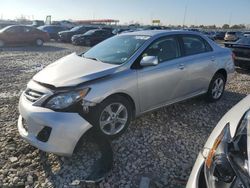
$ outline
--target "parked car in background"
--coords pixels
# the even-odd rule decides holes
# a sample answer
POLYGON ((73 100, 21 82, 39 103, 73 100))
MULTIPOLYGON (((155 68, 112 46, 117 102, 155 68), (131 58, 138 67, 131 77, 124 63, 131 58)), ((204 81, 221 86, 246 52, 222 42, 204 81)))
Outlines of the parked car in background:
POLYGON ((96 29, 94 30, 90 30, 83 34, 75 35, 73 36, 71 40, 73 44, 78 45, 92 46, 97 44, 106 39, 109 38, 114 35, 111 31, 103 29, 96 29))
POLYGON ((214 36, 214 39, 217 40, 224 40, 226 32, 220 31, 221 32, 216 32, 214 36))
POLYGON ((30 44, 34 44, 38 46, 42 46, 44 42, 48 41, 49 40, 49 36, 48 33, 45 32, 33 27, 29 26, 18 25, 14 25, 12 26, 8 26, 0 30, 0 47, 2 47, 6 45, 11 45, 30 44))
POLYGON ((244 32, 244 37, 250 37, 250 31, 246 31, 248 32, 244 32))
POLYGON ((111 32, 116 35, 116 34, 120 34, 120 33, 130 30, 127 28, 116 28, 111 32))
POLYGON ((249 154, 250 148, 250 141, 249 143, 250 135, 250 95, 249 95, 232 108, 229 112, 224 115, 212 132, 202 150, 198 155, 197 159, 194 165, 186 187, 189 188, 236 188, 243 187, 248 188, 250 184, 250 167, 249 169, 250 158, 249 154))
POLYGON ((250 37, 244 37, 235 42, 229 43, 231 42, 228 42, 224 43, 225 47, 231 48, 233 52, 235 57, 234 58, 235 65, 241 67, 241 68, 250 69, 250 37))
POLYGON ((58 40, 59 38, 58 32, 69 30, 67 28, 59 25, 43 25, 45 26, 41 26, 37 28, 43 31, 48 33, 50 37, 50 39, 58 40))
POLYGON ((72 29, 74 27, 76 27, 76 24, 72 22, 65 20, 61 20, 63 21, 53 21, 52 23, 53 25, 57 25, 61 26, 65 28, 67 28, 67 30, 72 29))
POLYGON ((145 30, 162 30, 166 28, 162 26, 161 26, 147 26, 146 25, 145 30))
POLYGON ((227 32, 225 35, 224 40, 227 41, 236 41, 240 38, 243 37, 243 33, 241 32, 237 32, 229 31, 231 32, 227 32))
POLYGON ((198 33, 193 32, 181 31, 148 30, 117 35, 102 42, 85 52, 78 54, 74 53, 62 58, 44 69, 34 76, 21 96, 19 106, 20 116, 18 122, 18 128, 21 136, 33 145, 44 151, 56 153, 62 155, 71 155, 76 145, 85 132, 93 126, 102 134, 110 138, 115 138, 123 134, 133 118, 149 111, 200 95, 205 94, 207 100, 213 102, 217 101, 222 97, 226 83, 230 79, 234 69, 231 50, 222 47, 198 33))
POLYGON ((94 29, 98 29, 98 27, 92 26, 88 26, 80 25, 82 26, 77 26, 73 28, 70 30, 66 31, 62 31, 58 33, 59 36, 61 41, 66 42, 71 42, 71 39, 73 35, 82 34, 83 34, 88 31, 94 29))
POLYGON ((29 26, 35 27, 39 27, 45 25, 44 21, 40 20, 33 20, 32 25, 29 26))
POLYGON ((215 40, 214 36, 214 32, 210 32, 204 31, 202 32, 200 32, 212 40, 215 40))

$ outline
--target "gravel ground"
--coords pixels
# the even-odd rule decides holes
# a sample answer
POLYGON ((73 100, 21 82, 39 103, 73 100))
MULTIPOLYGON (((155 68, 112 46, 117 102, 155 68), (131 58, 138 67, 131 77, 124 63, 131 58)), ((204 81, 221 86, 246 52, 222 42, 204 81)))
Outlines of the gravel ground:
MULTIPOLYGON (((207 138, 222 116, 233 106, 250 92, 250 73, 242 70, 237 70, 235 77, 227 86, 223 98, 217 103, 208 104, 200 97, 159 109, 153 112, 148 113, 136 119, 122 137, 112 142, 114 154, 114 166, 112 170, 105 179, 99 185, 99 187, 119 187, 123 188, 134 187, 138 187, 141 177, 148 177, 154 181, 158 187, 185 187, 185 185, 197 155, 204 144, 207 138)), ((92 170, 92 166, 100 155, 95 145, 85 140, 79 152, 71 158, 58 157, 52 154, 46 154, 31 146, 21 139, 17 130, 17 124, 18 112, 17 108, 20 91, 25 89, 27 83, 35 73, 45 66, 60 58, 74 51, 83 51, 85 47, 76 47, 69 44, 49 43, 40 48, 34 47, 24 47, 6 48, 0 51, 0 154, 0 187, 75 187, 76 180, 83 180, 92 170)))

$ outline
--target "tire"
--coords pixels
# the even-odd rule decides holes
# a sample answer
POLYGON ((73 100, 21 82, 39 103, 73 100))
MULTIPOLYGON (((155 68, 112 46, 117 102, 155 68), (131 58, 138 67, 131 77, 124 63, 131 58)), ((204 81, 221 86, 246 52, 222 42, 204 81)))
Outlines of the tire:
POLYGON ((44 41, 41 39, 36 39, 35 42, 36 46, 43 46, 44 41))
POLYGON ((132 106, 130 102, 124 97, 119 95, 115 95, 106 99, 97 106, 92 108, 89 113, 89 120, 95 129, 105 136, 110 139, 113 139, 118 137, 122 135, 128 127, 131 121, 132 117, 132 106))
POLYGON ((5 46, 5 42, 2 40, 0 40, 0 48, 5 46))
POLYGON ((226 78, 220 73, 216 73, 212 79, 210 83, 206 98, 207 98, 208 103, 209 102, 215 102, 219 100, 222 96, 224 92, 226 82, 226 78))

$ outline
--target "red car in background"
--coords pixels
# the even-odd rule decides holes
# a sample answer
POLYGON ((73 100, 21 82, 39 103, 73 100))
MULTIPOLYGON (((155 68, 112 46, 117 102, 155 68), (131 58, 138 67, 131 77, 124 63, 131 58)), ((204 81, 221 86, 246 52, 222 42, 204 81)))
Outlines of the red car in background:
POLYGON ((42 46, 44 42, 49 41, 49 37, 48 33, 42 31, 30 26, 16 25, 11 25, 13 26, 8 26, 0 30, 0 47, 2 47, 6 45, 12 45, 29 44, 33 44, 38 46, 42 46))

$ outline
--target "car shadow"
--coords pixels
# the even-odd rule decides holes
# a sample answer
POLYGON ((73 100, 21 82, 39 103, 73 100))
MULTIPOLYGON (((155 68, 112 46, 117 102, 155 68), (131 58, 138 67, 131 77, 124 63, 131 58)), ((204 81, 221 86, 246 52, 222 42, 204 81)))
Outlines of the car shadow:
POLYGON ((36 46, 29 45, 28 47, 28 45, 22 46, 8 46, 0 48, 0 53, 6 51, 11 51, 16 52, 14 51, 21 52, 53 52, 65 50, 65 48, 54 46, 49 45, 51 44, 44 44, 44 45, 40 47, 36 46))
POLYGON ((60 157, 56 155, 50 154, 40 151, 40 162, 45 173, 46 177, 48 177, 50 184, 45 186, 60 187, 64 187, 62 186, 71 187, 99 187, 98 185, 105 177, 112 168, 113 164, 113 153, 111 145, 109 140, 93 128, 87 132, 78 144, 74 153, 71 157, 60 157), (61 166, 56 171, 55 169, 55 162, 57 166, 61 166), (72 174, 71 179, 67 179, 68 174, 72 174), (64 182, 60 182, 61 179, 64 182))

